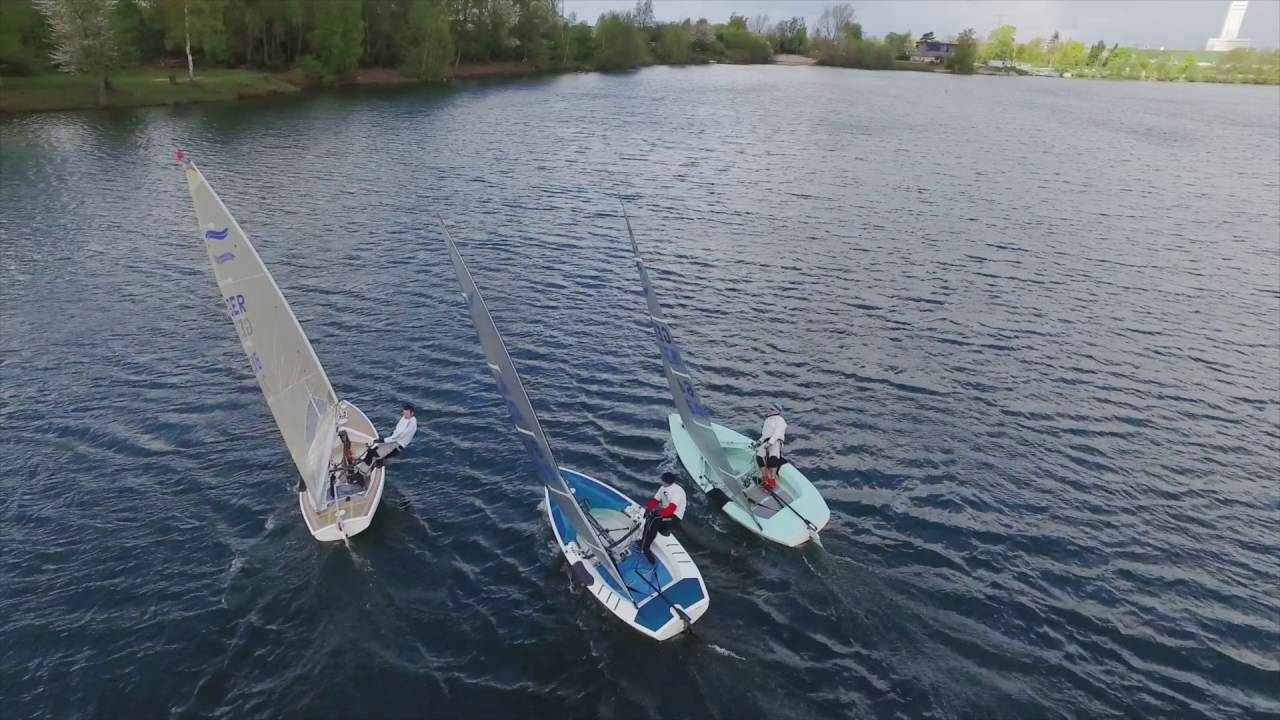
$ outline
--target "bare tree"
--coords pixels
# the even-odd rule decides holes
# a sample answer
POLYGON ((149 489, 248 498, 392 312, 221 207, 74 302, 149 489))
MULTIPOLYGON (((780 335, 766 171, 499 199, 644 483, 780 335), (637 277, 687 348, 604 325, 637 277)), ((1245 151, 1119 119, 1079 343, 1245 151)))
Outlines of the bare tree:
POLYGON ((655 17, 652 0, 637 0, 634 12, 635 23, 639 27, 646 30, 652 29, 655 25, 655 17))
POLYGON ((748 28, 751 32, 762 35, 767 33, 769 29, 769 15, 758 14, 751 19, 748 23, 748 28))
POLYGON ((49 25, 53 47, 49 57, 65 72, 98 77, 98 105, 106 105, 106 93, 111 89, 109 74, 119 62, 119 46, 112 20, 117 0, 34 0, 35 5, 45 17, 49 25))
POLYGON ((846 30, 854 23, 854 11, 852 6, 846 2, 826 7, 819 19, 814 30, 815 36, 820 39, 834 42, 844 36, 846 30))

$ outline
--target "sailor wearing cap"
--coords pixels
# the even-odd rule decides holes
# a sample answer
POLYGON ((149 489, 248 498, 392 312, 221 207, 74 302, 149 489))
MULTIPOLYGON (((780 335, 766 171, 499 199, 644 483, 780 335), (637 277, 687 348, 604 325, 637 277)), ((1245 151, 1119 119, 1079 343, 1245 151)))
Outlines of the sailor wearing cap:
POLYGON ((778 471, 783 463, 782 448, 787 425, 782 416, 782 407, 774 402, 769 407, 763 425, 760 439, 756 445, 756 462, 761 471, 761 482, 767 489, 776 488, 778 471))

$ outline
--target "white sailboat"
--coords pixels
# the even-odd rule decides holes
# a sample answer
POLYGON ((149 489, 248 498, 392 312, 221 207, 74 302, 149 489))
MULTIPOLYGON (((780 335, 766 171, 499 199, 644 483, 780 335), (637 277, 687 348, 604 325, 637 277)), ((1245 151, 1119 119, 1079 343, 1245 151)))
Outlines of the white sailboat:
POLYGON ((318 541, 344 540, 368 528, 383 495, 385 468, 379 467, 366 474, 358 472, 354 460, 378 435, 368 417, 352 403, 338 399, 301 326, 249 239, 195 164, 179 153, 177 158, 184 168, 199 227, 226 311, 234 325, 246 355, 300 476, 298 501, 309 530, 318 541))
POLYGON ((681 464, 713 503, 744 528, 773 542, 792 547, 811 541, 820 543, 819 533, 830 520, 830 511, 820 493, 797 467, 788 462, 779 469, 777 488, 771 489, 762 486, 754 458, 755 446, 748 438, 726 427, 712 422, 708 409, 698 398, 690 373, 652 288, 648 273, 624 209, 624 216, 650 320, 654 329, 670 392, 677 412, 668 416, 670 432, 681 464))
POLYGON ((546 509, 555 537, 578 583, 587 588, 602 605, 629 626, 651 638, 664 641, 688 629, 709 607, 708 593, 700 571, 674 535, 658 535, 651 546, 656 562, 651 564, 637 548, 644 525, 644 510, 621 492, 601 481, 559 466, 495 324, 465 264, 442 222, 449 254, 486 358, 517 432, 542 481, 546 509))

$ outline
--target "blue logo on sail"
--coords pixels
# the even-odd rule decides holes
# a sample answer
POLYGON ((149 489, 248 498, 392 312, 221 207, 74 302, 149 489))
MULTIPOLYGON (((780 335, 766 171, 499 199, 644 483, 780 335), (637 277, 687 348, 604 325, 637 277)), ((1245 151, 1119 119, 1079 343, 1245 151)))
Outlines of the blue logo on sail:
POLYGON ((219 255, 214 258, 216 264, 221 264, 235 259, 235 254, 228 252, 219 255))
POLYGON ((218 230, 207 230, 204 235, 206 239, 215 240, 225 240, 229 233, 229 227, 218 230))

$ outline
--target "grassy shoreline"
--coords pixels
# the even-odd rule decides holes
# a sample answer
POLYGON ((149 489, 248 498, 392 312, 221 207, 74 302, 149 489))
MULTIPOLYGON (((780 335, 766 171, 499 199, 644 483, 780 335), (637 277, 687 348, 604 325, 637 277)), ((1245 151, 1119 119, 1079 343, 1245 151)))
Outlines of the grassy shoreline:
MULTIPOLYGON (((113 92, 109 93, 107 108, 167 105, 230 100, 299 93, 302 88, 283 75, 248 71, 212 70, 198 74, 195 83, 186 82, 185 72, 171 82, 169 72, 162 70, 130 70, 111 76, 113 92)), ((0 112, 31 112, 98 108, 97 79, 58 73, 49 73, 22 77, 5 77, 0 88, 0 112)))
MULTIPOLYGON (((98 106, 97 84, 95 79, 58 73, 48 73, 18 77, 4 77, 0 86, 0 113, 10 113, 159 106, 247 99, 296 94, 321 84, 309 82, 297 71, 275 73, 247 70, 215 69, 197 72, 194 84, 187 81, 184 69, 173 71, 174 81, 170 80, 171 71, 134 69, 111 75, 112 91, 105 106, 98 106)), ((458 79, 501 78, 548 74, 521 63, 508 62, 459 66, 451 76, 458 79)), ((391 69, 370 68, 361 71, 341 85, 394 85, 420 83, 391 69)))
MULTIPOLYGON (((335 85, 309 81, 297 70, 275 73, 250 70, 214 69, 198 72, 195 83, 188 83, 184 70, 134 69, 112 75, 113 89, 105 106, 98 106, 96 79, 53 72, 21 77, 4 77, 0 82, 0 114, 13 113, 159 106, 237 100, 299 94, 307 89, 335 85)), ((450 72, 450 79, 496 79, 572 73, 574 69, 540 70, 518 61, 459 65, 450 72)), ((354 77, 335 84, 369 86, 415 84, 423 82, 388 68, 368 68, 358 71, 354 77)), ((941 66, 895 61, 888 71, 903 71, 947 73, 941 66)), ((797 55, 776 55, 774 64, 782 66, 806 66, 816 64, 813 58, 797 55)), ((977 74, 985 75, 1014 76, 1018 74, 981 68, 977 74)))

